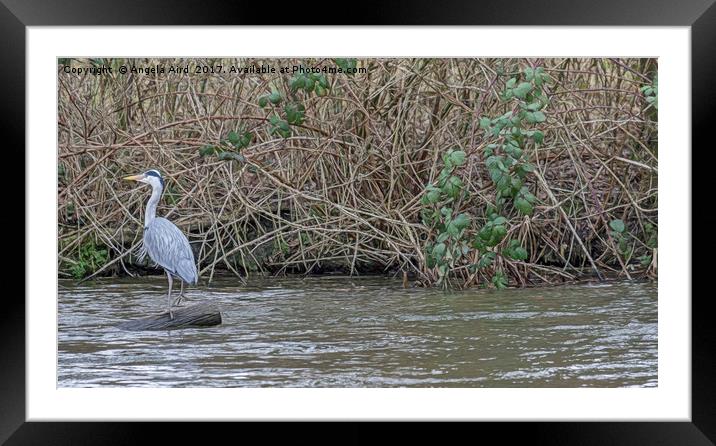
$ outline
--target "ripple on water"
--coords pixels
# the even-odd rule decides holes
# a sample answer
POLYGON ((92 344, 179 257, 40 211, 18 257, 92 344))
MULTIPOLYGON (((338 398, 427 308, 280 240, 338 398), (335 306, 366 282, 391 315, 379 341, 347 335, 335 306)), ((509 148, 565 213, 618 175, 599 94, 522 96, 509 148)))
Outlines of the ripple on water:
POLYGON ((124 332, 113 327, 119 322, 164 310, 165 279, 98 281, 76 286, 64 282, 58 292, 58 386, 63 387, 271 387, 628 387, 657 385, 657 284, 643 283, 570 286, 543 289, 469 290, 450 293, 432 289, 403 289, 399 280, 364 277, 286 278, 252 281, 247 287, 231 279, 218 279, 211 287, 189 289, 189 300, 210 300, 221 306, 225 316, 223 326, 170 332, 124 332))

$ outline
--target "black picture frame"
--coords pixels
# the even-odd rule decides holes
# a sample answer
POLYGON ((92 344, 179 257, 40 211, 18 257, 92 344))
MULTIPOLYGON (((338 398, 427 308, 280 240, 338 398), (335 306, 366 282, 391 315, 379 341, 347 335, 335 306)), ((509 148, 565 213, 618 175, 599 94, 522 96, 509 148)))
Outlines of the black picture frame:
MULTIPOLYGON (((510 2, 457 0, 437 2, 419 1, 380 2, 373 0, 341 5, 336 2, 312 2, 313 10, 289 5, 281 8, 272 2, 172 0, 151 1, 131 0, 77 0, 58 2, 47 0, 0 0, 0 84, 3 88, 2 117, 0 121, 6 158, 5 181, 11 176, 17 184, 25 184, 25 172, 33 167, 25 164, 25 30, 29 26, 182 25, 313 24, 372 25, 549 25, 598 26, 691 26, 692 98, 692 145, 707 150, 691 151, 691 157, 698 155, 698 163, 692 163, 692 234, 707 234, 716 222, 704 200, 713 200, 708 170, 714 150, 710 110, 716 102, 716 67, 713 56, 716 45, 716 7, 713 0, 666 1, 662 0, 561 0, 546 2, 515 0, 510 2), (318 16, 316 11, 326 11, 326 16, 318 16)), ((692 303, 692 422, 598 422, 484 423, 464 429, 440 428, 442 441, 459 439, 469 429, 471 438, 505 438, 507 433, 510 440, 552 444, 615 444, 633 445, 646 444, 713 445, 716 441, 716 335, 709 321, 709 293, 698 294, 694 289, 692 303)), ((0 441, 9 444, 132 444, 147 439, 147 429, 162 436, 166 443, 185 438, 189 430, 197 428, 208 431, 214 439, 237 434, 233 423, 215 423, 209 428, 185 423, 49 422, 25 422, 25 298, 24 281, 9 279, 20 289, 4 294, 0 332, 0 441)), ((365 425, 335 423, 334 427, 340 436, 327 437, 331 442, 352 443, 373 440, 365 425)), ((28 226, 24 216, 24 198, 16 189, 3 194, 6 208, 17 213, 6 230, 15 233, 28 226)), ((709 262, 696 259, 699 252, 714 252, 714 238, 706 236, 693 251, 692 265, 695 278, 708 276, 709 262)), ((410 436, 423 437, 425 427, 412 424, 395 437, 405 440, 410 436)), ((24 240, 14 237, 14 253, 25 252, 24 240)), ((13 254, 13 265, 25 265, 25 255, 13 254)), ((283 429, 269 429, 272 441, 283 429)), ((665 296, 671 299, 687 299, 691 296, 665 296)), ((292 424, 292 438, 301 438, 292 424)), ((33 235, 24 229, 25 240, 33 235)), ((392 441, 390 434, 379 439, 392 441)), ((311 441, 318 429, 312 428, 311 441)))

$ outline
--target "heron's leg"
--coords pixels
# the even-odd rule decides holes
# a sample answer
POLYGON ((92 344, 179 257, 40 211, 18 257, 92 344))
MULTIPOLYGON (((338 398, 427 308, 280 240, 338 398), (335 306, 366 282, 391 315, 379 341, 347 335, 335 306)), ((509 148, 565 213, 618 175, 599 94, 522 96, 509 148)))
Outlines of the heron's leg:
POLYGON ((184 289, 183 291, 184 286, 184 282, 185 281, 181 280, 181 285, 180 294, 175 303, 175 306, 177 306, 183 301, 184 295, 184 289))
POLYGON ((167 270, 166 272, 168 280, 168 309, 170 317, 170 319, 173 319, 172 304, 172 300, 171 296, 172 288, 173 281, 171 275, 167 270))

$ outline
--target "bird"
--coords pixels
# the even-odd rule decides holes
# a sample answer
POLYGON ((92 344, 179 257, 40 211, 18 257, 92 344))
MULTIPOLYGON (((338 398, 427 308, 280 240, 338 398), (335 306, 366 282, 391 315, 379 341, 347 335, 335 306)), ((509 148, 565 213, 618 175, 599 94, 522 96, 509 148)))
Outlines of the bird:
POLYGON ((164 181, 161 174, 158 170, 152 169, 141 174, 125 177, 123 179, 148 184, 152 187, 152 193, 147 203, 144 222, 143 243, 143 252, 148 255, 154 262, 163 268, 167 276, 168 284, 167 302, 170 319, 175 319, 172 309, 173 305, 178 305, 184 297, 184 283, 194 285, 198 284, 198 274, 193 252, 187 238, 175 224, 165 218, 156 216, 157 205, 160 200, 164 185, 164 181), (172 303, 172 294, 173 276, 180 279, 181 285, 180 295, 176 302, 172 303))

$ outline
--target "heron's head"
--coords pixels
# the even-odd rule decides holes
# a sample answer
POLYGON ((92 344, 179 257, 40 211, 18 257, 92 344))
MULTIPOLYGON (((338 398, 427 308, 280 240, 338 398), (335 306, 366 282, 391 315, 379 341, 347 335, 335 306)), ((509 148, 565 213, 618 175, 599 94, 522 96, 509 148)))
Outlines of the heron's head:
POLYGON ((142 174, 131 176, 125 177, 124 180, 129 180, 136 181, 149 184, 155 187, 163 187, 164 183, 163 179, 159 171, 151 169, 142 174))

